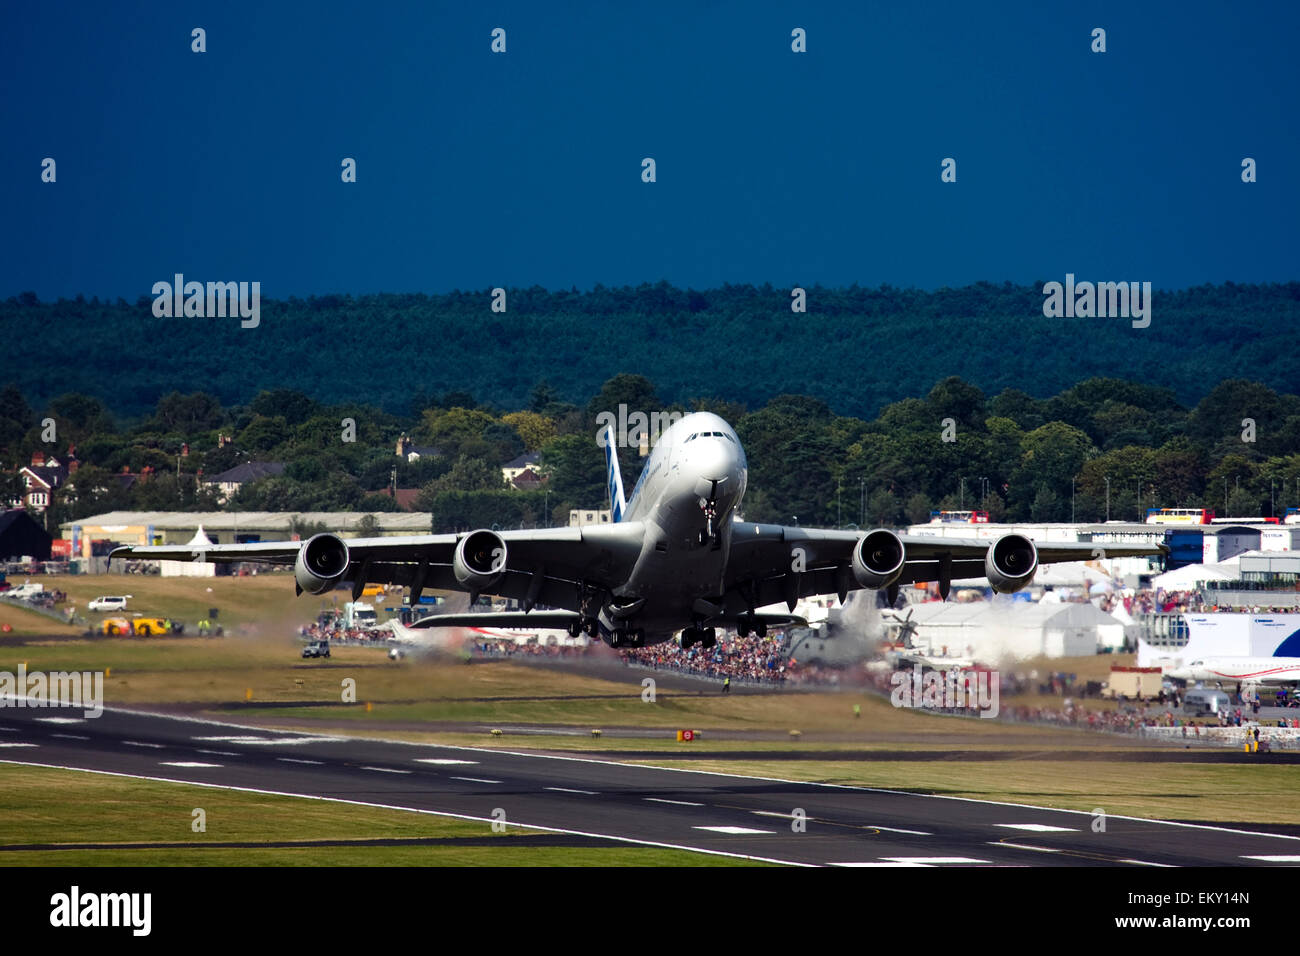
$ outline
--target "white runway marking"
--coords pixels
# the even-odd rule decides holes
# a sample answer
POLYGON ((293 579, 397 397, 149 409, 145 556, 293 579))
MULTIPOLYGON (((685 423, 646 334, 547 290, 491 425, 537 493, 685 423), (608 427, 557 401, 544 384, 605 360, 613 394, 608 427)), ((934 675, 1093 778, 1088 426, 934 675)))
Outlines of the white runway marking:
POLYGON ((441 758, 417 758, 415 762, 434 765, 470 765, 479 763, 479 761, 457 759, 441 758))
POLYGON ((940 856, 930 857, 915 857, 907 856, 881 858, 887 862, 906 863, 916 863, 933 865, 948 864, 986 864, 990 861, 972 858, 956 856, 944 857, 940 856))
POLYGON ((123 745, 137 747, 155 749, 164 749, 164 745, 156 743, 132 741, 122 741, 123 745))
POLYGON ((933 834, 925 831, 917 831, 913 830, 889 827, 875 824, 864 825, 869 829, 872 829, 909 835, 922 835, 929 836, 933 834))
POLYGON ((388 768, 373 766, 362 766, 360 769, 371 771, 380 772, 399 774, 411 774, 413 771, 401 769, 388 768))
POLYGON ((453 776, 449 779, 471 782, 490 784, 498 784, 503 782, 499 780, 480 778, 465 777, 459 776, 453 776))
POLYGON ((1148 866, 1166 868, 1176 868, 1174 865, 1157 863, 1132 859, 1122 859, 1117 862, 1135 865, 1148 866))
POLYGON ((278 757, 277 760, 281 762, 285 762, 301 764, 318 765, 323 765, 324 761, 307 759, 303 759, 282 757, 278 757))
POLYGON ((708 831, 733 835, 771 835, 774 831, 770 831, 737 826, 694 826, 693 829, 708 831))
POLYGON ((1253 855, 1251 856, 1244 856, 1241 858, 1269 862, 1284 862, 1293 863, 1300 862, 1300 856, 1292 855, 1253 855))
POLYGON ((53 733, 50 737, 64 739, 79 740, 83 741, 92 739, 89 736, 65 733, 53 733))
POLYGON ((346 739, 335 737, 306 737, 302 736, 269 738, 249 735, 219 735, 215 736, 194 736, 193 740, 203 742, 218 742, 268 746, 273 745, 298 745, 323 742, 336 742, 346 739))
POLYGON ((543 789, 553 791, 589 795, 598 795, 598 792, 594 791, 556 787, 546 787, 543 789))
POLYGON ((912 862, 882 861, 875 861, 871 862, 835 862, 827 865, 842 867, 880 867, 903 868, 930 868, 931 864, 912 862))
POLYGON ((240 754, 233 752, 220 751, 201 749, 199 749, 195 752, 208 755, 231 756, 240 756, 240 754))
POLYGON ((1054 853, 1062 852, 1060 849, 1039 847, 1027 845, 989 841, 988 845, 993 846, 1014 848, 1041 852, 1054 853))
POLYGON ((697 807, 705 806, 705 804, 696 802, 685 801, 660 798, 642 798, 650 802, 655 802, 674 805, 697 807))
POLYGON ((35 721, 56 724, 74 724, 84 722, 85 718, 49 717, 44 717, 40 718, 35 718, 35 721))
POLYGON ((176 761, 172 762, 162 762, 160 765, 184 768, 218 768, 223 766, 219 764, 194 761, 176 761))
POLYGON ((996 824, 997 827, 1039 832, 1078 832, 1076 829, 1050 825, 1038 824, 996 824))
POLYGON ((0 748, 34 748, 38 746, 38 744, 22 742, 0 742, 0 748))

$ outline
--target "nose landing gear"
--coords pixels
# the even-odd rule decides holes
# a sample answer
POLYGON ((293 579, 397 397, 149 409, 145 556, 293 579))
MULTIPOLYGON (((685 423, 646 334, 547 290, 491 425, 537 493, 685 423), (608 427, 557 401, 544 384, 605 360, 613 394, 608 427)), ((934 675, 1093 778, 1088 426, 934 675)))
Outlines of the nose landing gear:
POLYGON ((716 481, 713 487, 713 492, 709 498, 700 498, 700 506, 705 518, 705 526, 698 534, 698 543, 701 547, 711 544, 713 549, 717 550, 721 545, 721 537, 717 530, 716 481))

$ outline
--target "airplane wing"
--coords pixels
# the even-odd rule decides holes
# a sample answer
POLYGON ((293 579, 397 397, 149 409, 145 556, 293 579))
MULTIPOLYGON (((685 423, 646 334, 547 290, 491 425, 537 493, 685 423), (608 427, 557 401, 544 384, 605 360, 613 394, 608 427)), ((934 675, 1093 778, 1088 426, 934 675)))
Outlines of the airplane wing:
MULTIPOLYGON (((506 549, 506 568, 497 581, 481 592, 575 611, 580 609, 580 586, 612 592, 625 583, 641 552, 645 526, 639 521, 569 528, 496 531, 506 549)), ((341 539, 346 546, 347 563, 338 580, 351 582, 357 595, 365 583, 388 583, 412 587, 417 593, 424 588, 464 591, 471 590, 458 581, 452 565, 455 550, 468 533, 341 539)), ((254 562, 293 567, 307 542, 286 541, 192 547, 184 545, 118 547, 109 554, 111 559, 171 560, 222 563, 254 562)))
MULTIPOLYGON (((864 533, 734 522, 727 579, 726 613, 739 614, 757 607, 784 602, 792 609, 799 598, 844 593, 861 588, 851 569, 853 552, 864 533)), ((985 577, 987 553, 997 540, 961 539, 922 535, 899 535, 906 561, 894 584, 985 577)), ((1167 547, 1099 544, 1084 542, 1035 542, 1039 564, 1133 556, 1154 556, 1167 553, 1167 547)))

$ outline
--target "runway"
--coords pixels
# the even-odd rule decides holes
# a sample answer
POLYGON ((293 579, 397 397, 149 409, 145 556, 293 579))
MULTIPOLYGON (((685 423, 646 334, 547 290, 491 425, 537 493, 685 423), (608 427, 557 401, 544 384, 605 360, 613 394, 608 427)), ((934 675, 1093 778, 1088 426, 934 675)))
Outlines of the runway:
POLYGON ((488 837, 493 819, 552 832, 537 841, 617 842, 684 849, 798 865, 941 867, 1018 866, 1191 866, 1286 865, 1300 862, 1300 836, 1262 832, 1247 826, 1207 826, 1107 816, 1100 832, 1090 814, 975 800, 636 765, 592 757, 564 756, 303 734, 217 721, 108 709, 97 719, 86 719, 78 709, 0 707, 0 762, 71 768, 137 777, 334 800, 482 820, 488 837))

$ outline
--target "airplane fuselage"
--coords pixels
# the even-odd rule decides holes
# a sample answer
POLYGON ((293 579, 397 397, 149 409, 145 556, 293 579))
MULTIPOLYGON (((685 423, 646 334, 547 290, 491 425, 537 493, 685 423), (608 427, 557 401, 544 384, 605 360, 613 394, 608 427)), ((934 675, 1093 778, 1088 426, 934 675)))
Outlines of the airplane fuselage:
POLYGON ((641 554, 627 579, 598 617, 602 632, 609 633, 621 628, 644 631, 646 644, 665 640, 695 619, 706 617, 696 603, 718 598, 723 592, 733 521, 747 484, 747 461, 736 432, 719 416, 709 413, 693 413, 682 418, 662 434, 646 462, 622 519, 644 523, 646 530, 641 554))
POLYGON ((1265 684, 1291 684, 1300 683, 1300 658, 1290 657, 1222 657, 1198 659, 1182 666, 1170 669, 1167 675, 1173 678, 1190 682, 1219 682, 1265 684))

